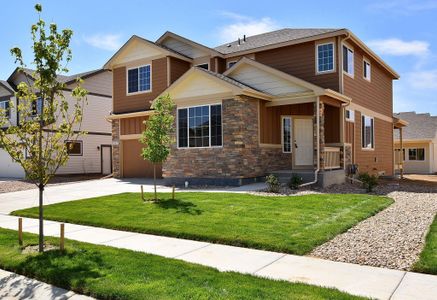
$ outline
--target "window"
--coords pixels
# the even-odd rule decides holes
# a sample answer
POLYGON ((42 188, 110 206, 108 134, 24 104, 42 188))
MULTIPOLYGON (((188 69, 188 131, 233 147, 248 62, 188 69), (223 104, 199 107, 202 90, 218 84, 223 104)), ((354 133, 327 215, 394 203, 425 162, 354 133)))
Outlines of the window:
POLYGON ((238 62, 236 61, 232 61, 228 62, 228 68, 230 68, 238 62))
POLYGON ((317 73, 321 73, 334 71, 334 44, 332 43, 328 43, 326 44, 321 44, 317 45, 317 55, 316 59, 317 67, 317 73))
POLYGON ((180 148, 211 147, 222 146, 222 119, 221 104, 209 105, 185 108, 178 109, 178 147, 180 148))
POLYGON ((353 122, 355 121, 355 115, 354 110, 346 109, 346 121, 353 122))
POLYGON ((292 135, 291 129, 292 131, 292 122, 291 117, 283 117, 282 122, 282 147, 283 153, 290 153, 292 152, 291 133, 292 135))
POLYGON ((369 82, 371 78, 371 66, 369 62, 365 60, 363 60, 363 75, 364 79, 368 80, 369 82))
POLYGON ((362 125, 361 123, 362 131, 362 148, 365 149, 374 149, 374 118, 363 115, 362 118, 362 125))
POLYGON ((43 111, 43 102, 42 98, 37 98, 37 101, 32 102, 32 105, 31 110, 32 108, 31 116, 34 117, 41 114, 43 111))
POLYGON ((0 101, 0 110, 3 110, 4 112, 4 114, 6 118, 10 118, 10 104, 9 100, 5 100, 7 101, 0 101))
POLYGON ((66 141, 65 143, 67 150, 68 155, 71 156, 82 156, 83 154, 83 145, 82 141, 66 141))
POLYGON ((425 149, 423 148, 412 148, 408 149, 408 159, 411 161, 424 161, 425 159, 425 149))
POLYGON ((196 67, 202 68, 208 70, 209 70, 209 64, 207 63, 202 64, 196 65, 196 67))
POLYGON ((354 75, 354 55, 353 50, 343 45, 343 71, 352 76, 354 75))
POLYGON ((151 89, 151 65, 144 65, 146 66, 137 67, 139 68, 128 69, 127 83, 128 87, 128 93, 144 92, 152 90, 151 89))

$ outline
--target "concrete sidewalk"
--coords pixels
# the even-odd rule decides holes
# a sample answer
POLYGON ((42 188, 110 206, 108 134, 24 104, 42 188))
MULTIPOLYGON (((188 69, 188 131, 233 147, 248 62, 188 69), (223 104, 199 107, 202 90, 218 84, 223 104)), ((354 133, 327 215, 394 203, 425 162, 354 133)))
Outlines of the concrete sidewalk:
MULTIPOLYGON (((292 282, 299 282, 328 287, 332 287, 351 294, 380 299, 436 299, 437 291, 437 276, 428 275, 331 261, 309 257, 292 255, 202 242, 114 230, 71 224, 65 224, 66 238, 96 244, 128 249, 182 260, 216 268, 221 271, 232 271, 251 274, 257 276, 285 280, 292 282)), ((18 217, 4 215, 0 215, 0 227, 17 230, 18 217)), ((45 233, 49 236, 59 236, 59 222, 45 221, 45 233)), ((38 224, 36 219, 23 218, 23 231, 38 233, 38 224)))
POLYGON ((38 300, 42 299, 61 300, 92 300, 93 298, 77 294, 73 292, 44 283, 30 278, 6 271, 0 269, 0 299, 33 299, 38 300))

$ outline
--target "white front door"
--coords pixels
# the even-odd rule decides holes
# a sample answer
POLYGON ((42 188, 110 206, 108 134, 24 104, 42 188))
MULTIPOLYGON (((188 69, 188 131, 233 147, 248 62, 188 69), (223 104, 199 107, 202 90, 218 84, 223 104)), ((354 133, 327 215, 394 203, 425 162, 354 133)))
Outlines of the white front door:
POLYGON ((313 166, 313 153, 314 149, 313 144, 313 122, 312 118, 294 118, 294 166, 313 166))
POLYGON ((101 147, 102 154, 101 152, 102 175, 108 175, 112 173, 111 167, 111 150, 112 150, 111 146, 103 145, 101 147))

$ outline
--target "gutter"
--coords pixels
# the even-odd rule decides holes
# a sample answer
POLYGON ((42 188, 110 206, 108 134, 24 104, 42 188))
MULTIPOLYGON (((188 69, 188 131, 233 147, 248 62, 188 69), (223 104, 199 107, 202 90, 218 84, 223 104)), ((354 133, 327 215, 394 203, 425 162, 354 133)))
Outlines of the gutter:
POLYGON ((314 180, 311 182, 305 183, 300 185, 299 187, 303 187, 314 184, 318 182, 318 176, 320 169, 320 97, 318 96, 316 101, 317 109, 316 113, 317 141, 317 168, 314 173, 314 180))

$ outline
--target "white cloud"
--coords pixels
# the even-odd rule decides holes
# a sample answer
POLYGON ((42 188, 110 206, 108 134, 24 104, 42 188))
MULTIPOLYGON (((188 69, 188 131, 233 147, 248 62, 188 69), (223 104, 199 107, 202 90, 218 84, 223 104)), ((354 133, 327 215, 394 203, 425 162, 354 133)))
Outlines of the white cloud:
POLYGON ((221 12, 221 15, 227 18, 232 19, 232 23, 224 26, 220 29, 219 34, 220 39, 224 42, 230 42, 243 37, 243 35, 250 36, 267 32, 275 30, 279 28, 279 26, 276 21, 268 17, 264 17, 260 19, 256 19, 246 16, 230 12, 221 12))
POLYGON ((121 46, 122 44, 120 40, 121 39, 121 35, 117 34, 94 34, 96 35, 89 36, 84 38, 85 42, 94 47, 105 50, 112 51, 118 50, 121 46))
POLYGON ((406 80, 411 87, 416 88, 414 89, 431 90, 437 90, 437 70, 426 70, 424 71, 420 71, 412 72, 406 75, 406 80))
POLYGON ((429 43, 424 41, 412 40, 414 41, 404 41, 400 39, 394 38, 388 39, 381 39, 369 41, 367 44, 373 49, 380 54, 385 55, 383 54, 398 56, 404 56, 409 55, 418 56, 425 55, 429 54, 429 43))

